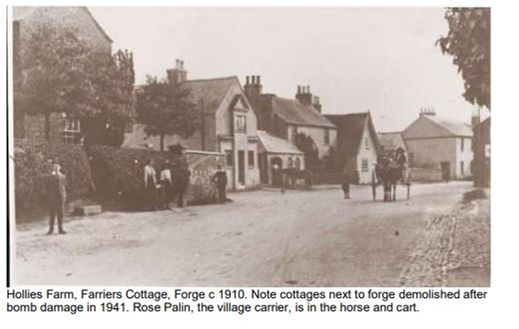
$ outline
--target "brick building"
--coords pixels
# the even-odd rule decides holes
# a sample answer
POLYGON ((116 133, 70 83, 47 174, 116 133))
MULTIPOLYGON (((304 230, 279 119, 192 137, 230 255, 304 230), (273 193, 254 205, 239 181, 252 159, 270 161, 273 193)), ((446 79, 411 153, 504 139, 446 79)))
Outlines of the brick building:
MULTIPOLYGON (((178 85, 189 90, 192 102, 200 106, 201 118, 201 129, 195 132, 190 138, 184 139, 178 136, 172 135, 165 136, 164 143, 166 147, 179 143, 185 146, 190 150, 225 153, 226 172, 229 179, 228 188, 237 190, 254 188, 259 182, 258 154, 257 119, 239 81, 235 76, 211 79, 187 80, 187 72, 184 68, 183 62, 177 60, 177 66, 167 71, 169 83, 178 85)), ((143 125, 134 125, 132 131, 126 134, 122 147, 144 147, 159 150, 160 146, 159 136, 146 136, 143 125)))
POLYGON ((317 147, 319 152, 319 159, 329 155, 331 147, 334 147, 337 136, 337 128, 325 116, 321 114, 322 108, 318 97, 314 97, 311 92, 309 87, 305 87, 299 86, 294 99, 285 98, 279 97, 273 94, 264 94, 262 91, 261 78, 258 76, 246 77, 245 92, 252 105, 255 112, 258 118, 258 129, 266 131, 275 136, 287 140, 294 145, 296 133, 302 133, 311 136, 317 147))
MULTIPOLYGON (((24 86, 24 68, 27 64, 26 60, 28 43, 33 32, 46 25, 58 28, 67 28, 74 32, 75 36, 91 50, 111 54, 112 48, 112 41, 86 7, 75 7, 57 6, 55 7, 13 7, 12 20, 13 46, 13 73, 15 93, 24 86)), ((44 140, 44 117, 40 115, 30 116, 23 113, 22 109, 18 106, 15 97, 15 107, 13 112, 14 130, 14 138, 25 138, 35 140, 44 140)), ((60 113, 52 113, 51 118, 50 141, 60 139, 72 142, 76 142, 80 134, 80 124, 78 120, 73 120, 60 113)))

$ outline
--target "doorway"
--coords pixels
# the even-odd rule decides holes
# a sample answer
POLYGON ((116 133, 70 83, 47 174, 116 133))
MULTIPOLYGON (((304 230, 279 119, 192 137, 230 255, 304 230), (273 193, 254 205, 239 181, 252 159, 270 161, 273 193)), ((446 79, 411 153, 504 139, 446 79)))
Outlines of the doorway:
POLYGON ((238 152, 238 180, 241 185, 245 186, 245 152, 246 151, 240 150, 238 152))

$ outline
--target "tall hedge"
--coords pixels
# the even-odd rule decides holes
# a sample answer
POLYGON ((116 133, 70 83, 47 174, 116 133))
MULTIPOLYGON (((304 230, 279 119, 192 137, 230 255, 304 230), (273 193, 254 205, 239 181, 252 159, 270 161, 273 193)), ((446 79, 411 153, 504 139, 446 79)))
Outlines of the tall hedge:
MULTIPOLYGON (((144 192, 144 166, 147 160, 151 159, 154 160, 155 168, 158 173, 166 160, 169 160, 174 168, 187 168, 187 164, 184 159, 178 156, 174 156, 168 152, 161 152, 143 149, 135 149, 119 148, 108 146, 96 145, 89 148, 89 152, 92 170, 92 174, 95 186, 98 193, 104 203, 112 203, 122 207, 126 210, 139 210, 144 208, 146 200, 144 192)), ((186 184, 189 183, 186 176, 186 184)), ((174 170, 177 174, 179 170, 174 170)))
POLYGON ((88 158, 86 153, 81 147, 65 143, 53 143, 39 142, 17 141, 15 144, 14 154, 15 192, 16 221, 24 221, 34 215, 37 214, 41 215, 47 208, 47 193, 45 181, 45 177, 51 173, 52 165, 54 161, 58 162, 62 167, 62 171, 67 177, 67 195, 68 201, 73 201, 88 196, 92 189, 92 180, 88 158))
POLYGON ((183 156, 170 152, 164 152, 142 149, 117 148, 108 146, 97 145, 89 148, 93 180, 99 195, 105 205, 112 204, 125 210, 135 211, 147 208, 144 187, 144 166, 147 160, 152 159, 158 176, 164 163, 169 160, 172 168, 173 191, 185 191, 185 201, 189 204, 208 204, 217 202, 215 186, 211 184, 211 178, 214 174, 218 165, 224 165, 223 155, 209 154, 188 154, 183 156))

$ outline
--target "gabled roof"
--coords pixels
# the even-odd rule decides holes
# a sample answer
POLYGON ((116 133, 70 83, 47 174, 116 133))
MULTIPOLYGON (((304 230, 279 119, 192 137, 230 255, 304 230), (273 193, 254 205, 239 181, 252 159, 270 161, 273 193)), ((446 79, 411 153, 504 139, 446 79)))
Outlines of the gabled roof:
POLYGON ((338 150, 348 156, 357 156, 362 140, 362 135, 367 121, 368 123, 368 128, 375 144, 375 148, 378 154, 379 146, 380 146, 376 132, 369 112, 365 112, 361 113, 357 113, 334 115, 326 115, 327 118, 337 126, 338 132, 338 150))
POLYGON ((429 115, 423 114, 412 123, 402 132, 405 139, 435 138, 456 137, 473 137, 473 132, 471 126, 467 124, 452 121, 439 118, 434 115, 429 115))
POLYGON ((273 110, 281 119, 287 123, 298 125, 336 128, 327 118, 319 113, 315 108, 306 106, 299 101, 294 99, 288 99, 275 96, 276 97, 272 97, 272 104, 273 110))
POLYGON ((181 83, 181 87, 189 90, 193 102, 199 104, 201 99, 204 103, 204 111, 207 113, 215 113, 218 109, 227 95, 230 88, 238 81, 236 76, 229 77, 198 80, 188 80, 181 83))
POLYGON ((387 132, 385 133, 378 133, 378 135, 379 141, 382 147, 386 150, 395 150, 400 147, 401 148, 407 151, 407 147, 401 132, 387 132))
POLYGON ((286 140, 272 135, 265 131, 257 130, 257 134, 260 141, 265 150, 269 153, 286 154, 294 154, 303 155, 305 154, 294 145, 290 143, 286 140))
POLYGON ((85 13, 91 20, 96 27, 107 40, 112 44, 113 41, 108 35, 98 22, 94 17, 88 8, 83 6, 79 7, 55 6, 53 7, 35 6, 28 7, 24 6, 13 6, 12 17, 13 22, 16 21, 21 21, 29 19, 34 15, 38 15, 42 17, 48 17, 48 21, 52 21, 57 17, 53 16, 61 11, 73 9, 78 9, 84 11, 85 13), (48 13, 49 10, 52 10, 53 14, 48 13))
POLYGON ((473 134, 472 129, 470 125, 464 123, 454 122, 442 119, 435 116, 426 116, 428 119, 436 123, 448 131, 452 134, 456 136, 467 136, 471 137, 473 134))

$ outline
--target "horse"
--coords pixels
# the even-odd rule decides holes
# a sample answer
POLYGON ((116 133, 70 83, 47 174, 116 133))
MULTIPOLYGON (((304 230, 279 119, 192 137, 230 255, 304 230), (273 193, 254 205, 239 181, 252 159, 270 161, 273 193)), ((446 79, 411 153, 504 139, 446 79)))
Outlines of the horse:
POLYGON ((296 182, 303 180, 305 189, 310 190, 313 184, 313 173, 308 170, 301 170, 294 168, 287 168, 282 170, 283 180, 283 186, 290 188, 300 185, 296 182))
POLYGON ((384 189, 384 202, 396 201, 396 192, 397 186, 400 181, 407 186, 407 198, 409 201, 410 195, 410 185, 407 176, 407 166, 405 161, 396 161, 388 157, 383 157, 377 162, 372 178, 373 195, 374 201, 376 198, 376 181, 381 182, 384 189))

